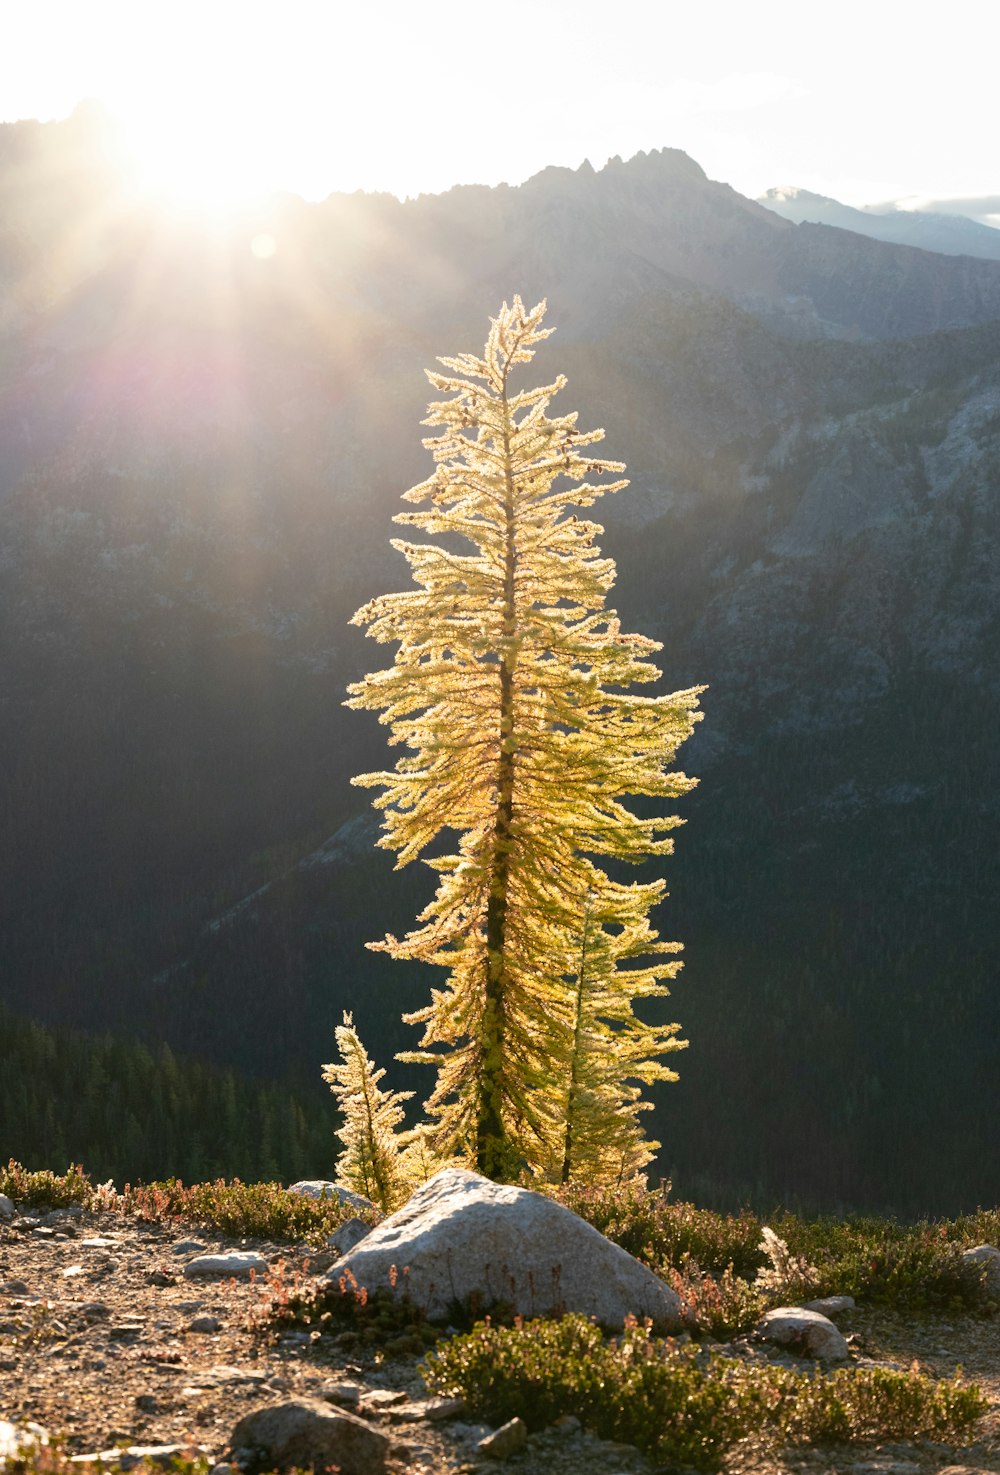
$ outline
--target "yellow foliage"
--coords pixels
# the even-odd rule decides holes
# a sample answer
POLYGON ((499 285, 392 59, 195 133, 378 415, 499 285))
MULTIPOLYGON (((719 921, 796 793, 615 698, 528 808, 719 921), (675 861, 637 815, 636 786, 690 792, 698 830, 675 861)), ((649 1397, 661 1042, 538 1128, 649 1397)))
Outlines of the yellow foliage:
POLYGON ((438 394, 424 423, 442 430, 424 442, 437 463, 433 475, 403 495, 416 507, 395 520, 426 535, 459 534, 472 548, 464 553, 429 542, 393 541, 410 565, 416 588, 370 600, 353 618, 378 642, 398 644, 393 665, 351 686, 349 706, 377 709, 402 753, 393 770, 360 775, 354 782, 384 790, 374 801, 384 814, 381 842, 404 866, 444 836, 451 849, 428 860, 439 875, 438 891, 406 938, 371 944, 396 956, 439 964, 449 969, 448 983, 408 1019, 425 1027, 420 1050, 407 1056, 438 1065, 437 1085, 428 1102, 439 1153, 460 1155, 494 1177, 511 1178, 524 1168, 549 1174, 563 1150, 573 1060, 582 1072, 588 1051, 608 1062, 608 1081, 578 1089, 575 1103, 590 1102, 590 1172, 648 1159, 637 1124, 638 1082, 672 1078, 657 1057, 679 1046, 676 1026, 644 1026, 631 1010, 634 998, 662 995, 679 965, 648 923, 649 908, 664 894, 663 880, 627 885, 611 881, 596 859, 636 862, 671 851, 676 816, 641 818, 624 802, 633 796, 673 799, 695 782, 666 768, 696 720, 699 687, 665 696, 638 696, 628 689, 657 681, 656 641, 623 632, 615 612, 605 607, 616 569, 595 544, 603 529, 578 511, 625 486, 623 466, 590 453, 603 430, 579 431, 576 414, 549 416, 550 402, 566 381, 512 393, 508 377, 553 330, 542 328, 545 302, 528 311, 516 296, 493 320, 484 353, 439 360, 449 374, 427 373, 438 394), (586 1030, 581 1034, 579 954, 586 931, 601 968, 584 979, 586 1030))

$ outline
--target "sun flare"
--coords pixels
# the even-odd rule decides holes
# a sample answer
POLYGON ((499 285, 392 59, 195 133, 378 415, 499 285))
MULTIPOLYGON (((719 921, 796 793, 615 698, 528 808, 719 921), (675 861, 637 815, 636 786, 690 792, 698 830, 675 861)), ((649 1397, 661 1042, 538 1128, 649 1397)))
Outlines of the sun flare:
POLYGON ((258 199, 274 187, 267 168, 268 161, 231 119, 203 116, 185 117, 152 112, 127 122, 128 149, 133 161, 133 177, 138 190, 175 209, 203 212, 225 211, 258 199))

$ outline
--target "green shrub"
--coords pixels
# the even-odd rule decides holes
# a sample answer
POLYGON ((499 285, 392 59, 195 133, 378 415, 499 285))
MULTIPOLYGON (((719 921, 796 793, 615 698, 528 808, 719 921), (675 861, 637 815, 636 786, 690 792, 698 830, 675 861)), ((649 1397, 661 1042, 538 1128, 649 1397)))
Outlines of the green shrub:
POLYGON ((965 1248, 971 1248, 985 1243, 1000 1248, 1000 1207, 990 1210, 978 1209, 975 1213, 962 1216, 951 1222, 951 1238, 965 1248))
POLYGON ((652 1337, 647 1329, 629 1326, 620 1338, 605 1340, 596 1325, 576 1315, 558 1322, 537 1321, 504 1329, 481 1323, 471 1333, 440 1344, 424 1361, 424 1380, 435 1393, 462 1396, 473 1415, 497 1424, 519 1414, 531 1429, 543 1428, 562 1415, 573 1414, 598 1436, 630 1442, 659 1461, 707 1471, 716 1469, 727 1449, 747 1433, 766 1434, 776 1443, 915 1438, 964 1439, 987 1406, 979 1390, 953 1379, 936 1383, 915 1372, 904 1374, 881 1369, 841 1370, 830 1375, 795 1371, 778 1365, 707 1356, 692 1346, 652 1337))
POLYGON ((720 1339, 726 1339, 750 1330, 758 1324, 768 1305, 757 1288, 738 1276, 728 1267, 718 1275, 712 1276, 702 1272, 697 1262, 685 1254, 680 1265, 666 1271, 664 1278, 679 1297, 684 1323, 690 1331, 720 1339))
POLYGON ((371 1210, 362 1214, 351 1206, 342 1205, 336 1197, 317 1200, 302 1194, 294 1194, 275 1183, 243 1184, 238 1178, 228 1182, 222 1179, 186 1187, 176 1179, 132 1188, 128 1184, 119 1198, 119 1207, 125 1212, 152 1220, 179 1219, 194 1224, 215 1228, 230 1236, 263 1238, 281 1242, 303 1242, 321 1244, 349 1217, 361 1217, 373 1224, 377 1217, 371 1210))
POLYGON ((592 1224, 597 1229, 653 1269, 680 1266, 686 1257, 697 1262, 704 1272, 715 1275, 731 1267, 735 1274, 748 1281, 763 1262, 760 1250, 761 1222, 747 1210, 735 1215, 724 1215, 669 1199, 669 1185, 653 1191, 632 1187, 622 1190, 570 1186, 550 1191, 552 1196, 592 1224))
POLYGON ((505 1329, 482 1323, 470 1333, 441 1344, 424 1362, 425 1381, 435 1393, 463 1396, 472 1415, 499 1424, 519 1414, 532 1431, 545 1427, 564 1414, 573 1414, 599 1436, 633 1443, 654 1456, 703 1470, 713 1470, 727 1447, 738 1437, 739 1412, 725 1384, 703 1371, 695 1348, 651 1339, 644 1329, 628 1327, 621 1338, 606 1341, 596 1325, 580 1316, 568 1316, 560 1321, 537 1321, 505 1329))
POLYGON ((76 1203, 86 1209, 119 1211, 151 1221, 178 1220, 215 1229, 232 1236, 321 1244, 348 1218, 358 1216, 374 1224, 378 1215, 342 1205, 336 1197, 319 1200, 293 1193, 276 1183, 243 1184, 239 1179, 208 1182, 187 1187, 177 1179, 125 1188, 118 1194, 112 1184, 93 1185, 80 1165, 71 1166, 63 1176, 48 1171, 30 1172, 12 1159, 0 1173, 0 1190, 17 1203, 35 1207, 64 1207, 76 1203))
POLYGON ((0 1191, 18 1204, 34 1207, 58 1208, 73 1205, 89 1207, 95 1191, 80 1165, 70 1165, 65 1174, 59 1175, 48 1170, 30 1171, 11 1158, 5 1168, 0 1167, 0 1191))
POLYGON ((987 1308, 987 1299, 982 1268, 962 1262, 962 1241, 955 1225, 945 1221, 903 1227, 891 1219, 862 1218, 802 1220, 787 1214, 774 1223, 793 1252, 809 1260, 819 1273, 812 1295, 849 1294, 869 1305, 888 1305, 907 1310, 975 1311, 987 1308))
POLYGON ((763 1420, 783 1442, 812 1444, 917 1439, 960 1440, 966 1437, 989 1405, 977 1387, 952 1379, 934 1382, 916 1371, 903 1373, 881 1368, 839 1369, 829 1374, 807 1373, 775 1365, 740 1369, 734 1379, 734 1392, 748 1428, 763 1420))
MULTIPOLYGON (((411 1301, 407 1288, 408 1267, 390 1271, 391 1287, 371 1291, 360 1285, 349 1269, 335 1279, 309 1280, 295 1271, 290 1282, 284 1269, 269 1275, 264 1283, 264 1300, 251 1322, 258 1335, 268 1337, 292 1330, 308 1330, 315 1336, 335 1337, 339 1346, 380 1348, 393 1355, 422 1353, 444 1334, 444 1324, 430 1323, 424 1310, 411 1301)), ((469 1330, 488 1312, 491 1324, 511 1326, 516 1320, 511 1306, 473 1295, 464 1302, 453 1301, 447 1312, 447 1327, 469 1330)))

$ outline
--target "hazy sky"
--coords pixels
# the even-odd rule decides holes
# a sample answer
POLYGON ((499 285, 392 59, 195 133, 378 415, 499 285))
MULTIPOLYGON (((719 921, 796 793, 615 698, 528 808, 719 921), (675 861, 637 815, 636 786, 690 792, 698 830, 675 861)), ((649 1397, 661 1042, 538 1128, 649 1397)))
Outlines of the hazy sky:
POLYGON ((490 4, 388 0, 284 0, 271 4, 217 0, 32 0, 6 13, 0 68, 0 117, 65 117, 83 97, 101 98, 128 124, 150 171, 179 190, 209 195, 279 187, 318 197, 336 189, 441 190, 457 182, 518 182, 548 163, 575 165, 666 145, 683 148, 716 177, 753 196, 771 185, 796 184, 857 204, 908 196, 974 201, 1000 192, 996 110, 1000 9, 986 0, 959 0, 923 13, 895 0, 843 0, 835 5, 804 5, 801 0, 530 0, 490 4))

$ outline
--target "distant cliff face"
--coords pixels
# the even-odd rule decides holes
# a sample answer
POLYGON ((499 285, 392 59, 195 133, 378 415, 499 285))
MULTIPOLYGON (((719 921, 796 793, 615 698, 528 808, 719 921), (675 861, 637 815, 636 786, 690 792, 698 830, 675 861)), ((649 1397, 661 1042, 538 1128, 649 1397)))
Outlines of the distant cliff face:
POLYGON ((362 950, 364 940, 406 925, 422 898, 420 875, 391 876, 369 843, 349 774, 370 766, 384 734, 342 707, 345 684, 377 659, 346 620, 363 600, 406 577, 388 542, 400 491, 425 474, 423 369, 437 354, 475 348, 502 297, 548 298, 557 334, 536 367, 569 376, 564 404, 607 430, 607 453, 628 461, 631 486, 599 511, 620 575, 616 601, 629 625, 663 639, 666 682, 708 681, 705 720, 683 761, 704 782, 686 804, 663 929, 688 945, 675 1010, 693 1044, 654 1124, 683 1183, 906 1205, 934 1207, 921 1185, 930 1142, 948 1140, 936 1192, 958 1199, 989 1195, 968 1107, 988 1122, 1000 1079, 986 1045, 1000 1024, 989 961, 998 940, 990 865, 996 801, 1000 263, 943 257, 775 217, 670 149, 594 170, 547 170, 520 188, 464 189, 403 204, 388 197, 334 197, 319 207, 286 200, 221 236, 163 222, 122 200, 100 170, 71 197, 0 129, 0 343, 0 771, 7 777, 0 851, 6 998, 53 1018, 153 1033, 262 1070, 315 1067, 343 1007, 353 1008, 377 1057, 413 1044, 398 1012, 420 1005, 429 983, 362 950), (270 261, 254 259, 248 241, 266 228, 278 244, 270 261))

